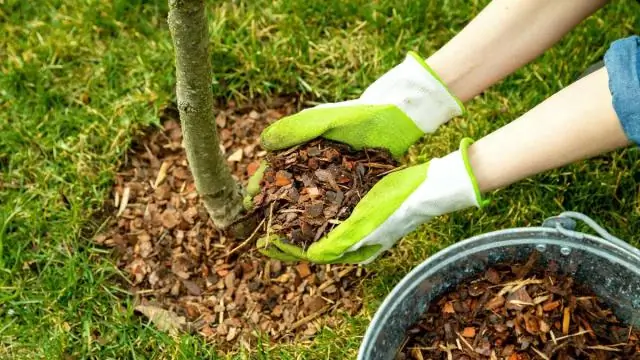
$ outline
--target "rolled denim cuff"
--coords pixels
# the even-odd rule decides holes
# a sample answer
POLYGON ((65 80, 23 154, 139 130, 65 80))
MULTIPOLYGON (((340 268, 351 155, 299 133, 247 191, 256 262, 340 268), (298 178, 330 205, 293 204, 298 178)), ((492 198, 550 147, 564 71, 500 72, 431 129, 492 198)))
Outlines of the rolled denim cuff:
POLYGON ((628 139, 638 145, 640 145, 640 37, 634 35, 629 37, 617 40, 611 44, 604 57, 604 61, 609 77, 609 88, 612 95, 612 103, 615 111, 621 123, 623 129, 628 139))

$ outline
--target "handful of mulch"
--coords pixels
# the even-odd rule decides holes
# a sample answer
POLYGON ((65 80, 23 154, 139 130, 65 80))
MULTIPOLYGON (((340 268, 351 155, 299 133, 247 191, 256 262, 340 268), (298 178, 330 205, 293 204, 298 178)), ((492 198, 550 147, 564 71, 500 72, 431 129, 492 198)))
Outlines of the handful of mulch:
POLYGON ((285 150, 268 154, 266 159, 269 164, 260 183, 261 191, 254 199, 254 205, 263 210, 270 224, 270 231, 284 237, 292 244, 305 248, 329 232, 343 220, 347 218, 360 200, 382 177, 396 169, 398 165, 387 150, 379 149, 364 149, 357 152, 344 144, 324 139, 319 139, 285 150))
POLYGON ((465 282, 432 303, 425 314, 407 332, 405 342, 395 359, 439 359, 460 360, 483 359, 527 360, 538 359, 550 360, 591 359, 640 359, 640 330, 622 324, 608 308, 588 289, 575 283, 571 277, 561 276, 547 270, 531 271, 532 261, 524 265, 502 265, 491 268, 480 276, 465 282))

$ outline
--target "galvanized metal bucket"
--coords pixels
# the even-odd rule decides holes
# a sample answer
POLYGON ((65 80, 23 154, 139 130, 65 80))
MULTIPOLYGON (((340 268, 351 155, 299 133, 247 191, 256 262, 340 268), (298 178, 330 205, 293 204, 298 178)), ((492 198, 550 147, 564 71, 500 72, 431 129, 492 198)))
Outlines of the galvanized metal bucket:
POLYGON ((538 266, 547 267, 553 264, 561 273, 570 274, 579 282, 586 284, 608 305, 621 320, 630 325, 640 326, 640 250, 613 236, 585 215, 574 212, 566 212, 545 220, 541 227, 507 229, 479 235, 454 244, 430 257, 407 274, 391 291, 377 311, 366 332, 358 354, 358 360, 393 360, 404 339, 406 329, 413 324, 426 309, 431 301, 467 279, 485 271, 487 267, 503 262, 525 261, 534 250, 540 253, 538 266), (577 220, 583 221, 596 232, 598 236, 575 231, 577 220))

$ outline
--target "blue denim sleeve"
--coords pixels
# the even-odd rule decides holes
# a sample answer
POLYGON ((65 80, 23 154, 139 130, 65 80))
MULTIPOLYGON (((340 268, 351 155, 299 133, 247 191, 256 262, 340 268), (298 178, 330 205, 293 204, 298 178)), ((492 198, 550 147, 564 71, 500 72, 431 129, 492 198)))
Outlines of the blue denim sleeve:
POLYGON ((609 79, 609 88, 612 95, 612 101, 614 109, 620 121, 626 136, 637 145, 640 145, 640 38, 636 35, 614 41, 606 52, 604 58, 604 63, 608 73, 609 79))

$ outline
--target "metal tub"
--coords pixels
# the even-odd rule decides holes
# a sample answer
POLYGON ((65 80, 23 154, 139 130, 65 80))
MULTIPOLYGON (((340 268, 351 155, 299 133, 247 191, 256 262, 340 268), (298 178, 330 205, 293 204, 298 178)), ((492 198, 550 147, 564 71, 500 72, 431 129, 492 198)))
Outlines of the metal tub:
POLYGON ((640 327, 640 250, 611 235, 585 215, 574 212, 566 212, 546 220, 541 227, 514 228, 487 233, 461 241, 435 254, 412 270, 395 286, 378 309, 366 332, 358 354, 358 360, 390 360, 394 358, 405 337, 405 332, 420 316, 426 309, 431 301, 467 279, 485 271, 487 267, 497 263, 526 261, 534 250, 540 253, 538 266, 545 267, 552 265, 558 268, 561 273, 570 274, 579 282, 588 285, 615 313, 624 323, 640 327), (575 231, 577 220, 581 220, 594 229, 598 236, 575 231))

